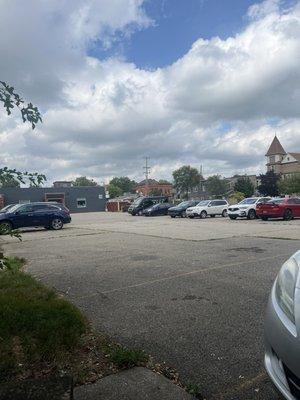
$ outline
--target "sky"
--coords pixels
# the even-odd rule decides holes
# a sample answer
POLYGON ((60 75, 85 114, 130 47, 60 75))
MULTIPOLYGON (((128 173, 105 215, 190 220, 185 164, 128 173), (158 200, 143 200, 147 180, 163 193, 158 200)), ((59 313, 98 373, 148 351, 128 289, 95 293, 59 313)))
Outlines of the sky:
POLYGON ((40 1, 0 0, 0 79, 14 86, 18 93, 39 107, 44 121, 33 132, 28 124, 23 124, 18 111, 9 117, 0 108, 0 131, 1 165, 46 174, 49 185, 55 180, 73 179, 83 175, 105 184, 114 176, 128 176, 136 181, 143 178, 144 156, 150 157, 151 178, 171 179, 173 170, 187 164, 203 169, 205 177, 215 174, 229 176, 238 173, 256 174, 265 172, 265 154, 275 132, 287 151, 300 151, 300 1, 296 0, 88 0, 46 0, 40 1))

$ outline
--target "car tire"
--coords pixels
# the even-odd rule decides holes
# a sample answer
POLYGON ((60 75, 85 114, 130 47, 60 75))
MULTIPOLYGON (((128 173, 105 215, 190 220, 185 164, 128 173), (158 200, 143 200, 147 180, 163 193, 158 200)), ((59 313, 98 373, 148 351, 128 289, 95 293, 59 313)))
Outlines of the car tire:
POLYGON ((215 215, 213 214, 210 215, 211 218, 215 218, 215 215))
POLYGON ((223 210, 222 215, 221 213, 222 217, 226 218, 228 215, 228 214, 227 210, 223 210))
POLYGON ((180 216, 182 217, 180 218, 185 218, 186 217, 186 213, 187 212, 183 211, 180 216))
POLYGON ((13 228, 11 222, 9 221, 2 221, 0 224, 0 229, 2 233, 3 231, 3 234, 7 234, 10 233, 13 228))
POLYGON ((204 209, 200 214, 200 218, 203 219, 205 219, 207 217, 207 213, 204 209))
POLYGON ((50 228, 53 230, 59 230, 63 228, 63 222, 61 218, 57 217, 58 218, 53 218, 50 224, 50 228))
POLYGON ((252 220, 256 219, 256 213, 254 209, 250 209, 247 216, 247 219, 252 220))
POLYGON ((236 220, 237 218, 237 216, 228 215, 230 216, 228 217, 232 220, 236 220))
POLYGON ((263 221, 267 221, 268 219, 268 217, 266 216, 261 216, 261 218, 263 221))
POLYGON ((283 215, 284 220, 289 221, 293 219, 293 215, 292 210, 288 209, 287 208, 284 212, 284 217, 283 215))
POLYGON ((171 218, 175 218, 175 216, 173 215, 171 215, 171 218))

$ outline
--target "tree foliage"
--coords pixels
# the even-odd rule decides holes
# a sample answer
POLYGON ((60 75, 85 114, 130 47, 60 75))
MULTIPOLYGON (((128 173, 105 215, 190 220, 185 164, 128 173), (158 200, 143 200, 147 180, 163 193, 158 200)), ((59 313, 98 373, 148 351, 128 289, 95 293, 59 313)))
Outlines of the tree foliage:
POLYGON ((97 182, 96 182, 92 179, 90 179, 85 176, 81 176, 76 178, 75 181, 72 182, 73 186, 98 186, 97 182))
POLYGON ((13 176, 5 175, 0 173, 0 189, 1 187, 3 188, 16 187, 20 187, 20 182, 13 176))
POLYGON ((14 87, 10 86, 6 83, 0 80, 0 102, 2 102, 5 109, 9 116, 11 114, 11 110, 16 107, 20 110, 23 122, 29 122, 34 130, 37 123, 42 121, 41 115, 37 107, 36 107, 31 103, 25 104, 24 100, 14 91, 14 87))
POLYGON ((234 190, 237 192, 243 193, 245 197, 250 197, 253 195, 254 191, 254 186, 249 177, 239 177, 236 182, 234 186, 234 190))
POLYGON ((111 183, 108 186, 108 190, 110 198, 113 198, 121 196, 123 193, 123 191, 117 186, 111 183))
POLYGON ((186 194, 187 198, 189 193, 189 192, 200 184, 201 176, 199 172, 196 168, 194 168, 189 165, 186 165, 176 170, 172 173, 174 180, 174 185, 176 189, 182 193, 186 194))
POLYGON ((278 187, 280 194, 284 195, 284 194, 288 195, 289 194, 300 194, 300 174, 295 174, 290 177, 282 178, 278 181, 278 187))
POLYGON ((213 175, 206 180, 205 185, 206 188, 210 195, 215 196, 224 196, 228 190, 228 186, 227 182, 223 179, 222 179, 220 175, 213 175))
POLYGON ((133 192, 133 188, 138 184, 135 181, 125 176, 121 176, 123 177, 114 177, 109 183, 109 185, 112 185, 119 188, 121 190, 122 194, 130 192, 133 192))
POLYGON ((236 204, 243 200, 245 197, 244 193, 238 192, 234 192, 229 198, 229 200, 228 200, 230 204, 236 204))
POLYGON ((278 184, 280 177, 281 176, 277 174, 272 171, 269 171, 265 174, 261 174, 259 177, 261 182, 258 188, 259 192, 264 196, 278 196, 279 194, 278 184))
MULTIPOLYGON (((0 101, 5 109, 7 114, 10 115, 13 108, 17 107, 20 110, 23 122, 29 122, 33 130, 35 128, 37 123, 42 121, 41 115, 37 107, 36 107, 31 103, 25 104, 24 100, 14 91, 14 87, 10 86, 6 83, 0 80, 0 101)), ((43 183, 46 179, 45 175, 36 173, 24 172, 17 171, 16 169, 9 169, 8 167, 0 168, 0 186, 5 186, 5 182, 13 182, 13 180, 24 184, 28 181, 31 186, 38 186, 43 183)))

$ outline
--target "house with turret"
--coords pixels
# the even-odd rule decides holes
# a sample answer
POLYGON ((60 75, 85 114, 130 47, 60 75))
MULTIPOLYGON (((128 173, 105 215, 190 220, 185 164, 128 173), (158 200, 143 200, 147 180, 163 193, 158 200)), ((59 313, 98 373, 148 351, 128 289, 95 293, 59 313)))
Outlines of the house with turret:
POLYGON ((300 173, 300 152, 296 153, 297 152, 286 152, 276 135, 275 136, 266 154, 267 160, 267 171, 272 171, 275 173, 280 174, 284 177, 288 177, 295 174, 300 173))

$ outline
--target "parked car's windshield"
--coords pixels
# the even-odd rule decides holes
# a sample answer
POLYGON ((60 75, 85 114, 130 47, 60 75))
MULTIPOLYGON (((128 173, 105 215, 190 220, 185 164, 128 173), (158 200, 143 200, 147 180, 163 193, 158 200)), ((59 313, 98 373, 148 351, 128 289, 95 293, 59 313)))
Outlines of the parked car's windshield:
POLYGON ((140 205, 143 200, 143 198, 140 198, 136 199, 133 203, 134 206, 136 206, 140 205))
POLYGON ((12 205, 8 205, 1 209, 0 212, 3 213, 8 211, 15 206, 14 204, 12 205))
POLYGON ((23 206, 21 204, 17 204, 13 206, 9 209, 9 212, 14 212, 21 206, 23 206))
POLYGON ((204 201, 200 201, 197 205, 198 206, 205 206, 209 204, 210 202, 210 200, 202 200, 204 201))
POLYGON ((248 198, 243 200, 238 204, 254 204, 257 200, 257 198, 248 198))
POLYGON ((192 205, 192 202, 188 201, 184 201, 184 202, 179 203, 177 207, 181 208, 187 206, 192 205))

